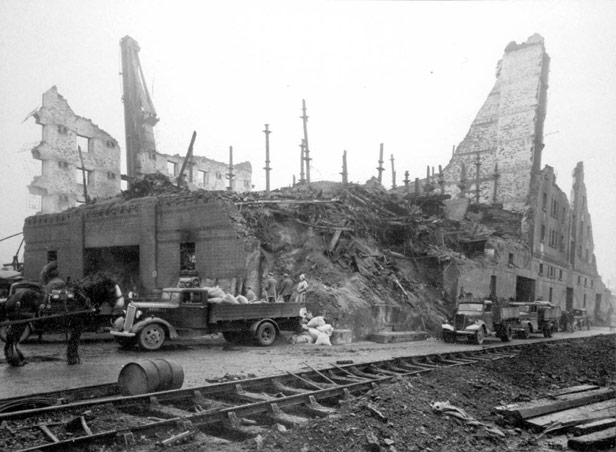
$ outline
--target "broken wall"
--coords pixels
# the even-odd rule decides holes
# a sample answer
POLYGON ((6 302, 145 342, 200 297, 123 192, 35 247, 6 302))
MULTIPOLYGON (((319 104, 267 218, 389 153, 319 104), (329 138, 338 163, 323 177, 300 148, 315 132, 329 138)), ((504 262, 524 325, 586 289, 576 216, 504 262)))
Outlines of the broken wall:
POLYGON ((37 124, 42 125, 42 140, 32 151, 33 158, 40 160, 42 165, 41 175, 35 177, 28 187, 30 192, 41 197, 41 209, 43 213, 57 212, 67 209, 85 201, 82 168, 86 168, 86 186, 89 197, 102 199, 112 197, 120 193, 120 149, 116 140, 90 120, 76 115, 54 86, 43 94, 42 107, 33 114, 37 124), (83 159, 82 165, 77 146, 81 147, 83 159))
MULTIPOLYGON (((219 190, 228 190, 230 186, 229 181, 229 165, 201 156, 193 156, 191 162, 188 163, 185 170, 186 180, 190 189, 219 190)), ((231 191, 240 192, 252 191, 252 167, 250 162, 242 162, 232 166, 233 170, 233 175, 231 183, 231 191)), ((156 167, 156 171, 166 175, 173 181, 177 181, 185 157, 178 155, 157 154, 156 167)))
POLYGON ((47 263, 50 255, 56 255, 61 276, 77 279, 84 275, 84 252, 89 250, 90 257, 97 254, 93 251, 113 248, 117 250, 126 249, 128 257, 133 260, 134 248, 138 246, 139 260, 137 267, 131 263, 133 268, 138 268, 139 274, 130 276, 147 292, 176 285, 182 266, 182 248, 189 244, 194 251, 195 269, 202 279, 236 281, 238 285, 247 279, 249 258, 258 248, 258 241, 236 229, 232 216, 236 208, 214 196, 174 196, 147 197, 124 201, 114 200, 73 209, 61 214, 39 215, 27 218, 24 227, 25 248, 24 255, 25 278, 37 280, 40 269, 47 263))
POLYGON ((478 200, 482 203, 502 203, 506 209, 522 209, 526 203, 532 178, 540 169, 543 144, 543 125, 546 111, 549 62, 550 58, 545 51, 543 37, 534 35, 522 44, 511 43, 506 47, 504 56, 498 65, 495 84, 472 124, 464 140, 457 146, 451 160, 444 170, 444 190, 448 195, 475 198, 478 186, 478 200))

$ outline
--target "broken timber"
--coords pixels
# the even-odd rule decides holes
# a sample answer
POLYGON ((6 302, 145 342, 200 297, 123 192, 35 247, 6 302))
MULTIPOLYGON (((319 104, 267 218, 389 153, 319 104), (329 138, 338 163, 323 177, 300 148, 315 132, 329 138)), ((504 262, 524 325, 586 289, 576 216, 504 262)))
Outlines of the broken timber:
POLYGON ((523 421, 532 418, 570 409, 605 401, 610 399, 614 399, 616 395, 616 390, 608 388, 601 388, 599 389, 570 394, 564 394, 556 397, 556 399, 542 399, 526 403, 509 405, 496 407, 497 412, 507 418, 517 421, 523 421))

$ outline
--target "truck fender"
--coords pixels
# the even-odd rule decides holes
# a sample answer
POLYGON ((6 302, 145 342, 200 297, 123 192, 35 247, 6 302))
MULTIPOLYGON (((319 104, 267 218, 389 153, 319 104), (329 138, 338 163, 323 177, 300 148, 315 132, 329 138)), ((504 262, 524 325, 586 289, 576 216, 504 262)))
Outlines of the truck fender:
POLYGON ((443 323, 445 324, 442 324, 442 330, 445 331, 449 331, 453 332, 454 331, 454 327, 451 325, 447 323, 443 323))
POLYGON ((465 330, 470 331, 476 331, 483 327, 485 333, 487 330, 484 326, 484 322, 480 321, 478 321, 473 324, 468 326, 465 330))
POLYGON ((160 318, 154 317, 149 317, 134 324, 131 329, 131 333, 135 333, 136 334, 143 329, 146 325, 154 323, 159 323, 165 326, 169 334, 169 338, 173 340, 178 338, 179 336, 175 328, 167 321, 160 318))
POLYGON ((276 329, 277 333, 280 333, 280 329, 276 322, 274 320, 270 319, 261 319, 252 323, 249 328, 249 331, 252 336, 255 336, 256 332, 258 328, 262 323, 267 322, 272 323, 276 329))

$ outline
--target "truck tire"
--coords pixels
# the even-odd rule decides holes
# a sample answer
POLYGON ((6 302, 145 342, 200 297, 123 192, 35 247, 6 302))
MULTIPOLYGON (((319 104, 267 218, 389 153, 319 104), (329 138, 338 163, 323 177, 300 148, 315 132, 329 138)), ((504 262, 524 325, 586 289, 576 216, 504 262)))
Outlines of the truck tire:
POLYGON ((476 332, 473 338, 473 342, 478 345, 481 345, 484 341, 485 336, 484 333, 483 328, 479 328, 476 332))
POLYGON ((553 326, 549 325, 550 326, 546 326, 543 331, 543 334, 545 338, 551 338, 553 334, 553 326))
POLYGON ((247 336, 245 332, 237 331, 227 331, 229 332, 224 332, 222 333, 223 337, 227 342, 235 344, 239 344, 246 343, 247 341, 247 336))
POLYGON ((455 338, 454 333, 448 332, 443 332, 442 334, 442 338, 445 343, 453 343, 455 342, 455 338))
POLYGON ((119 345, 120 349, 126 350, 131 348, 135 346, 138 340, 134 337, 116 337, 116 341, 119 345))
POLYGON ((158 350, 163 345, 165 338, 165 329, 161 324, 157 323, 152 323, 145 326, 138 334, 138 341, 140 346, 144 349, 150 351, 158 350))
POLYGON ((513 331, 510 325, 506 325, 501 329, 500 336, 499 336, 502 342, 510 342, 513 336, 513 331))
POLYGON ((272 323, 268 322, 264 322, 260 324, 255 333, 255 338, 259 346, 269 346, 273 344, 276 338, 276 327, 272 323))
POLYGON ((523 329, 520 333, 520 335, 522 339, 529 339, 530 335, 530 328, 529 324, 525 324, 523 329))

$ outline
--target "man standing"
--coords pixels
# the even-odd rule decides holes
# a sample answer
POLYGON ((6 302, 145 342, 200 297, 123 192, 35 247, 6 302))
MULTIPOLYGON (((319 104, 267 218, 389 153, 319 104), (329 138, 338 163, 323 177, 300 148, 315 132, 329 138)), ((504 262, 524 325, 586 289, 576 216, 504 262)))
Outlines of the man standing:
POLYGON ((292 294, 293 284, 294 284, 288 273, 284 273, 283 280, 280 285, 278 293, 282 296, 284 302, 289 302, 292 294))
POLYGON ((305 294, 308 288, 308 283, 306 279, 304 273, 299 276, 300 281, 297 287, 298 296, 296 301, 299 303, 303 303, 305 300, 305 294))
POLYGON ((268 302, 273 303, 276 301, 276 288, 277 282, 274 278, 272 273, 268 273, 267 279, 265 285, 265 294, 268 302))

